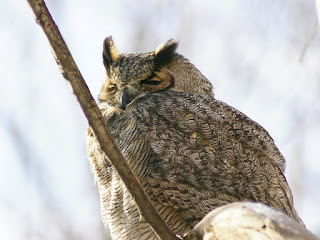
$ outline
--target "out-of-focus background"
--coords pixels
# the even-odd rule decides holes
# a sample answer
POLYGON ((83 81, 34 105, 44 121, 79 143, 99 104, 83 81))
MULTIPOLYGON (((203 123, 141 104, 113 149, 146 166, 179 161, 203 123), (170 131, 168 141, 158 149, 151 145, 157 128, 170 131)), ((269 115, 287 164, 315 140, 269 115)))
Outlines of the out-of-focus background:
MULTIPOLYGON (((180 42, 178 51, 189 59, 210 79, 215 88, 216 98, 224 101, 242 111, 267 129, 287 160, 286 175, 293 192, 296 207, 309 230, 320 236, 320 45, 319 31, 311 41, 317 17, 314 0, 269 0, 189 1, 185 0, 175 1, 135 1, 125 0, 113 1, 47 0, 47 5, 91 90, 96 98, 104 79, 104 70, 101 56, 103 39, 112 34, 120 52, 153 51, 160 43, 172 37, 180 42), (302 59, 301 55, 307 42, 311 42, 302 59)), ((53 239, 57 240, 84 239, 108 239, 108 231, 103 229, 100 219, 98 193, 89 169, 85 146, 86 120, 52 56, 46 37, 36 22, 26 0, 5 0, 0 2, 0 70, 0 239, 18 240, 23 239, 53 239)))

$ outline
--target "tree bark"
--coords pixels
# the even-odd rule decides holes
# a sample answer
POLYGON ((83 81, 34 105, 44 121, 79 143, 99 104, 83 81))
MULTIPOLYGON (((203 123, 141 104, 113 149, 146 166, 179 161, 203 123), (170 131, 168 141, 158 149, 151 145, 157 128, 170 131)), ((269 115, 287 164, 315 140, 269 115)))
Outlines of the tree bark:
POLYGON ((128 166, 118 147, 116 145, 107 127, 104 122, 100 111, 87 86, 63 39, 45 4, 43 0, 27 0, 34 13, 37 23, 40 25, 48 39, 52 49, 53 54, 63 76, 70 84, 72 91, 80 104, 83 111, 100 144, 101 148, 109 158, 111 163, 116 170, 132 196, 138 208, 142 218, 149 224, 157 236, 161 239, 178 239, 170 230, 159 214, 157 212, 151 203, 150 200, 140 185, 139 181, 128 166))
POLYGON ((184 240, 228 240, 232 239, 251 240, 259 239, 260 240, 311 240, 320 240, 301 224, 282 213, 260 203, 244 202, 238 202, 223 206, 213 210, 208 214, 195 226, 193 230, 184 237, 184 240))

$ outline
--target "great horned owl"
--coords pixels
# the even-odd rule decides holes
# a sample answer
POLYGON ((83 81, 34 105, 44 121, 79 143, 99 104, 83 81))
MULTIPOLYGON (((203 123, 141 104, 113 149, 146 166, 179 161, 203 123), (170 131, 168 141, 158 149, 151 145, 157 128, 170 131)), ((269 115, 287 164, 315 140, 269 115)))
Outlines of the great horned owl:
MULTIPOLYGON (((284 174, 285 160, 266 130, 239 111, 223 102, 215 100, 211 83, 185 58, 176 52, 177 43, 170 40, 159 46, 154 52, 144 53, 119 54, 111 37, 104 40, 103 59, 107 74, 107 78, 102 88, 99 98, 99 105, 107 125, 127 162, 140 181, 142 186, 157 210, 174 234, 182 235, 186 233, 210 211, 219 206, 238 201, 260 202, 285 213, 294 219, 301 221, 294 209, 292 195, 284 174)), ((147 223, 139 221, 139 213, 134 202, 126 188, 102 151, 91 129, 89 127, 87 140, 88 156, 100 193, 102 218, 105 225, 109 227, 113 239, 158 239, 147 223)))

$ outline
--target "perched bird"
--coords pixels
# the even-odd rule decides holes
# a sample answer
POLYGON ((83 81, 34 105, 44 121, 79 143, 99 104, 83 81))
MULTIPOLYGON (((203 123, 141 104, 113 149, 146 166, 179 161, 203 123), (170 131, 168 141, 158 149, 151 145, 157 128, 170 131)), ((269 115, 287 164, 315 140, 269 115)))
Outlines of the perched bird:
MULTIPOLYGON (((214 98, 211 84, 201 72, 185 58, 176 52, 177 42, 170 40, 159 46, 155 52, 119 54, 111 37, 104 40, 103 59, 107 77, 99 96, 99 106, 109 129, 127 162, 140 181, 143 188, 150 198, 154 206, 170 228, 175 234, 184 235, 210 211, 219 206, 238 201, 260 202, 280 211, 301 222, 293 206, 292 195, 284 174, 285 160, 266 130, 244 114, 225 103, 214 98)), ((109 227, 113 239, 158 239, 147 223, 139 221, 139 213, 133 200, 117 173, 110 164, 107 156, 102 151, 90 127, 87 134, 87 147, 90 164, 99 188, 102 219, 105 225, 109 227)))

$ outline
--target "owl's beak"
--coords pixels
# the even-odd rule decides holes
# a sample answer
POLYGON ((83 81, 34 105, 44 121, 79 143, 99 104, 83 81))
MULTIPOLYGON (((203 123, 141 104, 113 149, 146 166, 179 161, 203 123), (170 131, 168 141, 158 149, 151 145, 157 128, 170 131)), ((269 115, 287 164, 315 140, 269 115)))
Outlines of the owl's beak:
POLYGON ((124 110, 125 110, 127 105, 133 100, 132 97, 131 98, 128 92, 128 89, 126 88, 124 88, 120 96, 120 108, 124 110))

